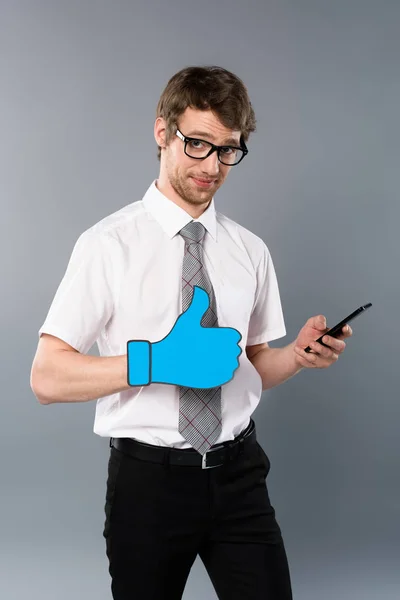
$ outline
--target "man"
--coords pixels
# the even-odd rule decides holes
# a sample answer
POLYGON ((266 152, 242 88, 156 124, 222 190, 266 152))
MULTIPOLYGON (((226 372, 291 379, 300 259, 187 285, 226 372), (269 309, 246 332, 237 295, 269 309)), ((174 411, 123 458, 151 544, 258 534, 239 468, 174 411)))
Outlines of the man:
POLYGON ((234 74, 220 68, 189 67, 171 77, 158 103, 154 134, 159 149, 160 173, 140 201, 127 205, 81 234, 42 328, 31 375, 32 388, 40 403, 97 401, 94 432, 110 439, 104 530, 114 600, 176 600, 181 598, 192 564, 198 554, 208 572, 219 599, 225 600, 288 600, 292 598, 289 570, 281 532, 265 485, 271 462, 257 441, 252 415, 264 390, 280 384, 304 368, 326 368, 336 361, 345 348, 344 339, 352 334, 350 327, 338 339, 324 338, 327 347, 313 342, 328 328, 322 315, 311 317, 293 342, 282 348, 270 348, 268 342, 286 334, 275 271, 268 248, 260 238, 214 209, 214 196, 232 169, 246 157, 249 134, 255 130, 255 116, 244 84, 234 74), (221 377, 223 360, 229 355, 238 358, 230 376, 221 377), (204 353, 199 351, 193 331, 201 331, 210 342, 204 353), (237 335, 218 352, 218 345, 229 332, 237 335), (95 341, 98 345, 100 357, 85 356, 95 341), (211 372, 222 379, 207 384, 211 372), (199 305, 200 292, 209 300, 199 305), (310 344, 312 352, 303 351, 310 344))

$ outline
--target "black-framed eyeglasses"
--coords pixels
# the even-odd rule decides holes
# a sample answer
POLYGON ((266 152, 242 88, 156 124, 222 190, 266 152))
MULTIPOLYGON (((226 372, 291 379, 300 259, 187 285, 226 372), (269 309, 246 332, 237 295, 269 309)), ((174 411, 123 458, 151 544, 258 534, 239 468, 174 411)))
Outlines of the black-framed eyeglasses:
POLYGON ((221 163, 228 166, 234 166, 240 163, 243 158, 249 153, 242 137, 240 141, 241 146, 219 146, 215 145, 210 142, 201 139, 185 136, 178 128, 175 133, 184 143, 184 153, 191 158, 202 160, 208 157, 215 151, 217 152, 218 158, 221 163))

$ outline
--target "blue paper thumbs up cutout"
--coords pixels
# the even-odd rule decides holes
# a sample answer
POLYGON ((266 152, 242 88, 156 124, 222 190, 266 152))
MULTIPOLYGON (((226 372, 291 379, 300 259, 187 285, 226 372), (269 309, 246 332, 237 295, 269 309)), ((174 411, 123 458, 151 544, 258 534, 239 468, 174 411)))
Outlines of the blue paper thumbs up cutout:
POLYGON ((202 318, 209 306, 210 300, 206 291, 198 286, 194 286, 192 299, 188 308, 177 319, 173 327, 167 336, 158 342, 152 343, 146 340, 132 340, 127 342, 128 356, 128 385, 147 385, 151 383, 163 383, 195 388, 213 388, 224 384, 231 380, 239 364, 238 358, 242 351, 239 345, 242 336, 236 329, 227 327, 210 328, 201 326, 202 318))

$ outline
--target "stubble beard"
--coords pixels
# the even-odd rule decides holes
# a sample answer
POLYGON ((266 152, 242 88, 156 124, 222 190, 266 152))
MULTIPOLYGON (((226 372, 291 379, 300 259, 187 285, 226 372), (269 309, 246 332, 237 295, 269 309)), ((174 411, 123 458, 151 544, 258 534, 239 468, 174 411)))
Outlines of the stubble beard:
POLYGON ((218 184, 210 190, 200 190, 196 193, 191 186, 190 177, 183 179, 173 173, 169 173, 169 180, 171 185, 174 190, 184 201, 193 206, 197 206, 210 203, 215 193, 219 186, 218 184))

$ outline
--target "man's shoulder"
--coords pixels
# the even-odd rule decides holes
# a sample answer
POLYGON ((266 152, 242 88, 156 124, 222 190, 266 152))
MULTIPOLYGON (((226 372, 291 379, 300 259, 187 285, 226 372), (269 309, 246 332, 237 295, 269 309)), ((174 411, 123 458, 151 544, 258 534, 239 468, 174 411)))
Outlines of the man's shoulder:
POLYGON ((101 241, 102 239, 113 238, 116 240, 121 240, 125 233, 135 226, 145 213, 143 204, 143 200, 138 200, 125 205, 119 209, 105 216, 82 232, 80 237, 87 238, 95 238, 101 241))
POLYGON ((263 239, 249 229, 219 211, 216 211, 216 217, 221 226, 225 228, 232 236, 239 236, 243 243, 257 252, 263 252, 267 247, 263 239))

